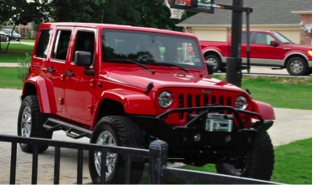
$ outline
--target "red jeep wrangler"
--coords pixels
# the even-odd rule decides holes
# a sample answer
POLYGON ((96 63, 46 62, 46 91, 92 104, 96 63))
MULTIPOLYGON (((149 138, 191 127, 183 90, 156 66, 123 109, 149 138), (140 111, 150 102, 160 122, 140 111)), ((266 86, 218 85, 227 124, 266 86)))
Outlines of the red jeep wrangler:
MULTIPOLYGON (((210 77, 197 39, 194 35, 178 32, 148 28, 103 24, 75 23, 44 23, 39 27, 29 74, 25 79, 21 99, 22 99, 18 119, 18 136, 28 137, 52 138, 53 131, 64 130, 70 138, 89 137, 92 144, 147 148, 150 142, 157 139, 165 140, 169 146, 169 161, 181 161, 185 163, 199 166, 209 163, 214 163, 219 173, 235 175, 269 180, 272 174, 274 159, 273 147, 267 129, 271 127, 275 118, 273 108, 269 105, 252 99, 249 93, 229 83, 210 77)), ((117 154, 107 153, 106 183, 123 183, 125 165, 125 159, 117 154)), ((97 152, 89 152, 89 167, 92 180, 96 183, 100 182, 101 162, 101 154, 97 152)), ((138 183, 141 177, 145 161, 137 159, 132 162, 131 183, 138 183)), ((26 152, 33 152, 30 144, 20 144, 21 149, 26 152)), ((44 152, 48 147, 40 146, 39 151, 44 152)))

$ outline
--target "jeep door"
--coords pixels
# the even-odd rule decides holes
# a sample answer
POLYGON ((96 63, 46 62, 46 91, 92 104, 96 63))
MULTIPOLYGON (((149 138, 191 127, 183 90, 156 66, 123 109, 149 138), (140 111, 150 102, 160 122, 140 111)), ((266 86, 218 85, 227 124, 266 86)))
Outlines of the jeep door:
POLYGON ((53 89, 54 99, 57 111, 56 114, 63 117, 67 117, 66 111, 65 113, 63 109, 63 108, 65 100, 64 93, 64 89, 66 88, 65 83, 65 75, 64 77, 66 66, 66 61, 69 56, 68 54, 69 52, 69 45, 72 32, 73 31, 69 28, 57 28, 56 30, 56 34, 53 43, 53 48, 51 54, 50 61, 48 61, 48 72, 51 73, 47 75, 48 79, 50 80, 53 85, 53 89))
MULTIPOLYGON (((96 42, 95 35, 96 31, 94 29, 80 28, 76 28, 74 32, 73 50, 71 52, 71 58, 68 63, 68 67, 65 73, 67 76, 66 82, 65 97, 65 103, 66 109, 71 119, 80 123, 87 124, 91 121, 94 109, 94 99, 93 101, 95 91, 94 84, 94 78, 92 74, 86 74, 85 72, 86 68, 81 66, 76 66, 74 63, 74 56, 76 51, 81 51, 90 52, 92 57, 93 62, 95 54, 95 49, 96 42)), ((92 72, 94 65, 93 67, 93 63, 88 69, 92 72)))

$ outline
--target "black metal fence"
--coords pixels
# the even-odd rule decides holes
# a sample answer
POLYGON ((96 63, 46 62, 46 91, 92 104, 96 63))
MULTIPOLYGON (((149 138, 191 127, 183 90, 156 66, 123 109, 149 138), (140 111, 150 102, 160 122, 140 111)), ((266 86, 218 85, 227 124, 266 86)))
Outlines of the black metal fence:
MULTIPOLYGON (((105 161, 106 153, 116 153, 127 158, 126 164, 125 183, 129 185, 130 179, 131 163, 131 159, 135 157, 144 158, 149 160, 148 183, 151 184, 157 184, 166 183, 167 177, 180 177, 186 179, 185 183, 190 183, 194 180, 205 180, 213 183, 228 184, 279 184, 276 183, 254 179, 244 178, 212 173, 200 172, 175 168, 167 167, 167 157, 168 147, 167 143, 159 140, 155 141, 150 144, 149 150, 124 147, 105 146, 93 144, 76 143, 52 140, 33 138, 29 138, 13 136, 0 135, 0 142, 7 142, 11 143, 10 177, 10 184, 15 184, 16 180, 17 156, 17 143, 25 143, 33 145, 32 164, 31 184, 37 184, 38 170, 38 146, 49 146, 55 148, 54 161, 54 184, 59 184, 60 176, 60 166, 61 148, 73 149, 77 150, 77 171, 76 184, 82 184, 83 176, 83 151, 101 151, 103 158, 101 161, 105 161)), ((105 177, 105 173, 102 173, 104 176, 101 177, 101 183, 105 183, 105 177)), ((104 169, 105 163, 102 164, 102 169, 104 169)))

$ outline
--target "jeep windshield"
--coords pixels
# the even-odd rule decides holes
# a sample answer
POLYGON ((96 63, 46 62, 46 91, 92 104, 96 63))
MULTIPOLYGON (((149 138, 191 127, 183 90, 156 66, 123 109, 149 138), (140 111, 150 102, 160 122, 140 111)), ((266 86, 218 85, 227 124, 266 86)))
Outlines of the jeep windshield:
POLYGON ((104 30, 102 33, 102 50, 103 62, 118 62, 115 60, 120 59, 122 63, 122 61, 130 60, 135 61, 141 64, 157 65, 170 66, 177 67, 186 71, 189 71, 185 68, 198 69, 204 69, 201 53, 198 46, 197 40, 191 38, 180 36, 162 34, 158 33, 144 32, 136 31, 104 30))

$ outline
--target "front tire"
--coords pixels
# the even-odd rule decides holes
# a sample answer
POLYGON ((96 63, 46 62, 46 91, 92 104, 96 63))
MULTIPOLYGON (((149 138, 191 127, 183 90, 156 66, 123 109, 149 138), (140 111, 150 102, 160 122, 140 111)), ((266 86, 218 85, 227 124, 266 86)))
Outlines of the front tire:
MULTIPOLYGON (((30 138, 31 137, 50 139, 52 138, 52 132, 47 131, 44 127, 43 129, 43 124, 47 119, 47 117, 42 113, 40 111, 38 100, 36 95, 29 95, 24 98, 21 104, 18 117, 18 136, 26 137, 30 138)), ((21 150, 27 153, 32 153, 33 151, 33 145, 24 143, 20 143, 21 150)), ((48 149, 48 146, 39 146, 38 149, 38 153, 42 153, 48 149)))
POLYGON ((308 65, 305 59, 301 57, 293 57, 287 61, 287 65, 286 67, 289 74, 292 75, 298 76, 305 75, 307 74, 309 70, 308 65))
MULTIPOLYGON (((134 123, 126 117, 122 116, 106 116, 99 120, 95 128, 91 138, 90 142, 102 145, 113 146, 122 146, 138 148, 144 148, 145 145, 142 133, 140 127, 134 123)), ((107 153, 106 160, 106 183, 111 184, 121 184, 125 183, 126 163, 126 156, 118 155, 114 153, 107 153)), ((101 152, 95 151, 89 151, 89 169, 90 173, 93 183, 100 183, 101 173, 101 152)), ((145 160, 141 159, 133 158, 131 163, 130 178, 130 184, 138 184, 141 178, 143 172, 145 160)))
POLYGON ((264 180, 270 180, 274 166, 274 152, 272 143, 270 137, 267 133, 262 134, 255 142, 253 149, 250 151, 246 152, 246 154, 239 159, 231 163, 226 163, 216 164, 216 168, 218 173, 226 174, 229 175, 246 177, 264 180))

